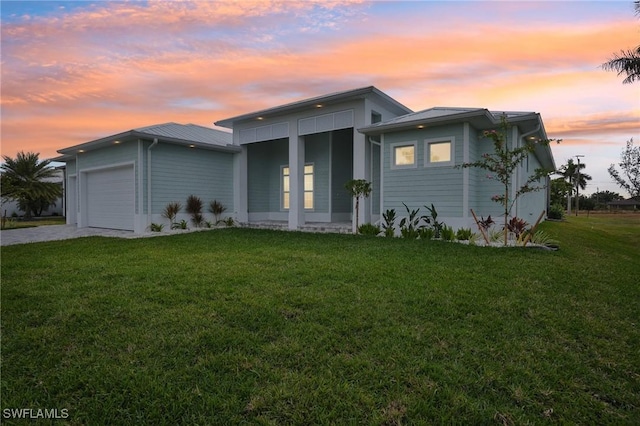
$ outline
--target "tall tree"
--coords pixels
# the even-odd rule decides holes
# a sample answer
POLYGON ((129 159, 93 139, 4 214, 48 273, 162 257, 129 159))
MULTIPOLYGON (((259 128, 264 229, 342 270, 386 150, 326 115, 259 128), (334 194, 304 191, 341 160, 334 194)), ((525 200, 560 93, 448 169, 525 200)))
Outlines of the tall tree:
POLYGON ((640 146, 636 147, 633 146, 633 137, 630 140, 626 142, 626 148, 622 151, 621 158, 619 165, 622 171, 620 172, 616 169, 615 165, 611 164, 608 170, 609 173, 619 186, 627 191, 632 198, 640 199, 640 146))
MULTIPOLYGON (((614 54, 613 58, 603 64, 602 67, 604 70, 617 72, 619 76, 626 75, 626 77, 623 81, 623 84, 629 84, 640 80, 640 45, 633 49, 621 50, 621 52, 614 54)), ((634 5, 636 15, 640 16, 640 0, 635 0, 634 5)))
POLYGON ((13 200, 17 202, 19 208, 25 212, 25 217, 30 218, 32 214, 39 215, 43 209, 54 204, 57 199, 62 196, 62 188, 58 183, 44 181, 50 178, 55 177, 56 173, 49 160, 39 161, 39 153, 19 152, 15 159, 8 156, 3 156, 4 163, 0 167, 2 171, 1 184, 1 197, 6 200, 13 200))
POLYGON ((566 165, 561 166, 559 172, 569 184, 571 189, 567 195, 567 208, 570 212, 570 200, 572 195, 577 194, 579 188, 583 190, 586 189, 587 181, 593 180, 591 176, 581 171, 586 168, 586 163, 577 163, 572 160, 574 159, 569 159, 566 165))

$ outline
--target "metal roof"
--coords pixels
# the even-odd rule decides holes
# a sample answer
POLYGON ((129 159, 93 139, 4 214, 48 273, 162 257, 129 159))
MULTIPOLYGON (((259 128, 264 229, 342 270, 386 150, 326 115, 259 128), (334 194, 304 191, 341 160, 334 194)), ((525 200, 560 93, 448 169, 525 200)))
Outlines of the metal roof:
POLYGON ((87 151, 104 147, 114 143, 141 139, 148 140, 158 139, 158 141, 193 147, 234 152, 238 152, 239 148, 232 145, 232 133, 225 130, 220 130, 192 124, 181 124, 169 122, 134 129, 58 150, 63 155, 54 159, 56 161, 64 161, 74 157, 79 151, 87 151))
POLYGON ((368 96, 374 96, 381 100, 390 108, 399 114, 411 113, 412 110, 378 89, 374 85, 360 88, 337 92, 325 95, 310 98, 237 116, 217 121, 214 124, 222 127, 233 128, 233 124, 240 121, 256 119, 259 117, 266 118, 270 116, 281 115, 297 110, 309 108, 317 108, 319 104, 323 106, 355 99, 362 99, 368 96))
MULTIPOLYGON (((361 133, 373 136, 388 132, 415 129, 421 129, 433 126, 464 122, 469 122, 475 129, 484 130, 495 128, 500 125, 500 120, 503 115, 507 117, 507 121, 511 124, 518 125, 524 134, 531 132, 535 133, 539 139, 546 140, 547 136, 540 114, 533 112, 511 111, 492 111, 482 108, 467 108, 435 107, 397 117, 393 119, 367 126, 357 129, 361 133)), ((548 144, 536 144, 535 153, 544 168, 555 169, 555 164, 551 150, 548 144)))

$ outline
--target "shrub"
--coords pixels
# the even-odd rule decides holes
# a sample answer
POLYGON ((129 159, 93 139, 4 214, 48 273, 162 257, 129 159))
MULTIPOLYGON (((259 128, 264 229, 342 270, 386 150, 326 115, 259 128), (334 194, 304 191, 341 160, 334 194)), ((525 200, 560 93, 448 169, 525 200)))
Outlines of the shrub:
POLYGON ((462 241, 470 240, 472 236, 472 232, 470 228, 461 228, 457 230, 456 235, 456 239, 462 241))
POLYGON ((161 232, 163 229, 164 228, 164 224, 160 224, 152 223, 150 225, 150 231, 153 232, 161 232))
POLYGON ((204 218, 202 214, 203 203, 201 199, 195 195, 191 195, 187 198, 185 210, 191 215, 191 219, 194 226, 199 227, 203 224, 204 218))
POLYGON ((233 227, 235 224, 235 222, 233 218, 232 217, 228 217, 220 221, 228 227, 233 227))
POLYGON ((369 223, 361 224, 358 228, 358 233, 363 235, 376 236, 380 234, 381 230, 380 226, 369 223))
POLYGON ((382 224, 382 228, 386 237, 395 237, 395 227, 396 213, 395 209, 389 209, 384 212, 382 216, 384 221, 382 224))
POLYGON ((400 229, 402 237, 412 239, 418 238, 419 234, 420 227, 419 223, 422 218, 418 216, 419 208, 414 210, 410 210, 407 205, 403 203, 408 214, 408 217, 404 217, 400 222, 400 229))
POLYGON ((214 224, 217 224, 216 225, 220 222, 220 218, 221 214, 225 212, 227 209, 222 203, 214 199, 214 200, 210 202, 209 207, 209 212, 211 212, 214 216, 214 224))
POLYGON ((434 232, 434 238, 441 238, 441 233, 443 229, 444 223, 438 221, 437 218, 438 214, 433 204, 432 203, 430 207, 424 206, 429 212, 431 216, 423 216, 422 219, 424 219, 426 223, 430 225, 434 232))
POLYGON ((188 225, 186 221, 184 219, 179 222, 175 222, 171 225, 171 229, 181 229, 185 230, 188 229, 188 225))
POLYGON ((441 236, 442 240, 447 241, 453 241, 455 238, 455 233, 453 229, 453 228, 443 224, 441 230, 441 236))
POLYGON ((549 219, 553 219, 560 220, 564 218, 565 212, 563 205, 555 204, 550 207, 550 208, 548 212, 548 217, 549 219))
POLYGON ((423 227, 419 229, 419 238, 422 240, 429 240, 433 239, 434 235, 434 230, 431 228, 425 227, 423 227))
POLYGON ((521 235, 525 232, 528 223, 521 218, 513 217, 507 223, 507 227, 508 231, 514 233, 516 239, 519 239, 521 235))
POLYGON ((176 219, 177 215, 180 211, 182 207, 181 203, 177 202, 173 202, 168 204, 167 205, 162 214, 163 217, 169 220, 170 224, 173 225, 176 219))

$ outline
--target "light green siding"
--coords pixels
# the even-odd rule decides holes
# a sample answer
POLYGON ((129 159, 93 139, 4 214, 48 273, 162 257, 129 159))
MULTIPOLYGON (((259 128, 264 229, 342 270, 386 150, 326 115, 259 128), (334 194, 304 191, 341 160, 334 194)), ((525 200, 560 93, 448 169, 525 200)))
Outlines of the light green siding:
POLYGON ((120 144, 114 144, 107 147, 83 153, 79 153, 76 158, 76 173, 80 173, 89 169, 95 169, 106 168, 125 163, 134 163, 134 182, 131 183, 135 186, 135 211, 137 214, 140 210, 138 203, 138 193, 139 189, 137 184, 138 174, 141 171, 138 163, 138 145, 136 141, 133 141, 120 144))
POLYGON ((425 166, 425 139, 430 139, 454 137, 454 156, 455 166, 463 163, 463 124, 444 126, 429 129, 404 131, 385 135, 383 148, 384 188, 384 201, 383 210, 394 209, 400 214, 405 213, 403 202, 412 209, 433 203, 440 216, 455 217, 461 217, 463 205, 463 170, 454 166, 425 166), (391 168, 391 145, 395 143, 410 142, 417 142, 416 156, 417 160, 416 168, 391 168))
MULTIPOLYGON (((169 202, 179 202, 184 206, 189 195, 195 195, 201 198, 204 204, 204 213, 208 214, 208 204, 215 199, 223 204, 229 213, 234 210, 233 199, 233 153, 195 149, 184 146, 169 144, 161 142, 151 149, 152 203, 152 213, 160 214, 169 202)), ((146 203, 146 193, 147 177, 145 172, 144 182, 146 203)), ((149 154, 145 146, 145 157, 149 154)))
POLYGON ((76 161, 74 160, 70 160, 66 162, 66 172, 67 176, 73 175, 76 174, 76 161))

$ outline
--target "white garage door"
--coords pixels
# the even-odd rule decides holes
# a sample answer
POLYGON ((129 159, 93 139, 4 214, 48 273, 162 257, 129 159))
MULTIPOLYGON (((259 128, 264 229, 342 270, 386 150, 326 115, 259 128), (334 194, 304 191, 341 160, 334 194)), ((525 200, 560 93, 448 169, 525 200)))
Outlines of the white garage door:
POLYGON ((89 227, 109 228, 113 229, 134 230, 135 195, 134 176, 133 166, 89 172, 86 174, 87 202, 87 223, 89 227))

